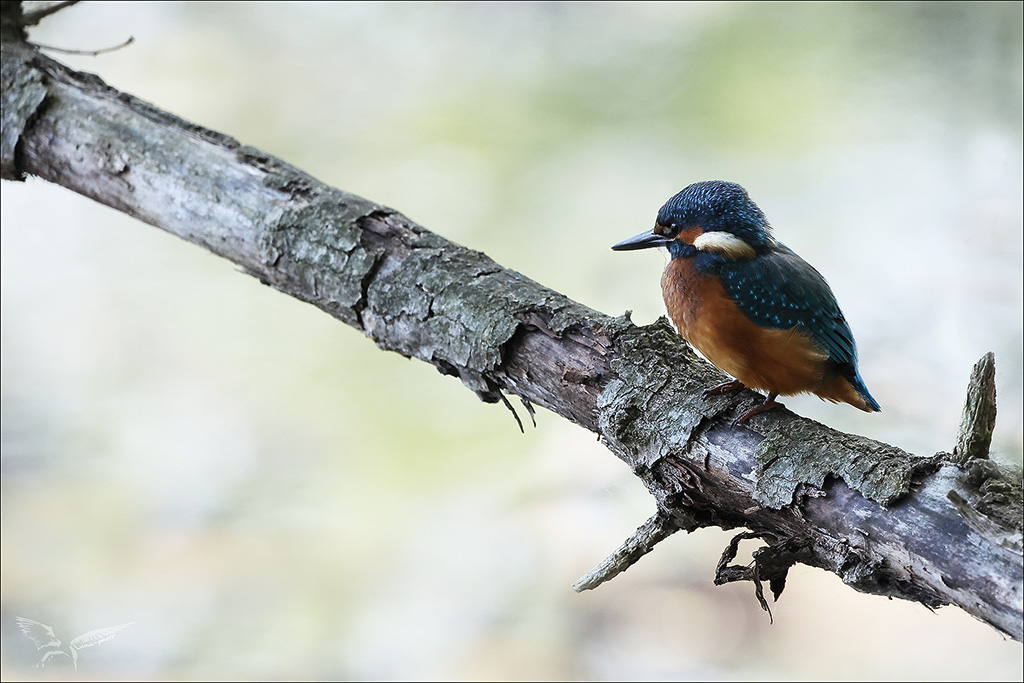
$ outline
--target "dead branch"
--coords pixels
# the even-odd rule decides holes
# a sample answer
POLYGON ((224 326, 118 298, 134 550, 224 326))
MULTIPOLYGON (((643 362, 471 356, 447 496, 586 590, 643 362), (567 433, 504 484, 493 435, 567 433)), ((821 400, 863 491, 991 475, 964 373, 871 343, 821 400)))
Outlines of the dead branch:
POLYGON ((747 427, 730 427, 730 419, 757 398, 751 392, 703 399, 700 391, 721 377, 694 354, 663 320, 646 328, 598 313, 421 227, 394 210, 324 184, 284 162, 225 135, 182 120, 103 83, 97 76, 69 70, 5 29, 3 48, 3 121, 0 175, 10 181, 33 175, 78 192, 229 259, 271 287, 313 305, 363 332, 380 347, 431 363, 443 374, 455 376, 487 402, 507 401, 506 392, 546 408, 594 432, 646 485, 657 502, 657 514, 578 587, 589 588, 621 572, 674 530, 713 526, 749 529, 741 536, 764 541, 751 568, 728 565, 735 552, 724 554, 716 581, 752 580, 761 599, 764 580, 778 597, 790 566, 798 562, 831 570, 857 590, 917 601, 932 608, 953 603, 1019 641, 1022 637, 1021 478, 985 459, 994 416, 994 397, 984 390, 969 393, 966 435, 955 452, 920 459, 890 445, 835 431, 782 409, 754 417, 747 427))

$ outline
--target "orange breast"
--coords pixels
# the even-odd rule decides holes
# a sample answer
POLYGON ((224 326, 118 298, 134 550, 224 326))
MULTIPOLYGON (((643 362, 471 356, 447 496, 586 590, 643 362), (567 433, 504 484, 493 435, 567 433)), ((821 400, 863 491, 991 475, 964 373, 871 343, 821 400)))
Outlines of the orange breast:
POLYGON ((670 261, 662 277, 662 289, 669 315, 681 335, 718 368, 734 377, 748 387, 788 395, 804 392, 827 393, 823 398, 847 401, 846 396, 836 396, 835 377, 825 377, 827 353, 808 336, 797 329, 786 330, 761 327, 749 320, 728 296, 716 278, 702 274, 696 270, 691 259, 679 258, 670 261))

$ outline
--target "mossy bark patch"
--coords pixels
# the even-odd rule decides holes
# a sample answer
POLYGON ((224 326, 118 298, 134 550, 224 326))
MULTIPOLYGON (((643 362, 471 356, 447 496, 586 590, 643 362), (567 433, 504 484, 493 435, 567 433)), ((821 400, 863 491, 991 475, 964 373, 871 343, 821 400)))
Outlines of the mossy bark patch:
POLYGON ((934 458, 918 458, 896 447, 865 438, 836 431, 811 420, 795 419, 781 424, 759 444, 755 452, 758 465, 755 500, 775 510, 793 503, 799 486, 808 485, 821 488, 829 477, 839 478, 866 498, 884 506, 889 506, 907 494, 916 475, 935 470, 938 464, 934 458))

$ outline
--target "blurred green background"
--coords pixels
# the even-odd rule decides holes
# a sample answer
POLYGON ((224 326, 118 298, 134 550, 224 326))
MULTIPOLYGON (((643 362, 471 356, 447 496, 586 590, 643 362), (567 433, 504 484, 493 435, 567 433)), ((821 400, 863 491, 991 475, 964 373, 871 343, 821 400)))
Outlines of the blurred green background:
MULTIPOLYGON (((40 655, 13 622, 18 615, 49 624, 64 642, 90 629, 133 622, 110 642, 80 653, 78 678, 174 679, 1022 679, 1021 647, 953 607, 938 610, 856 593, 825 572, 797 566, 769 624, 748 585, 711 586, 714 566, 730 535, 714 529, 673 537, 611 584, 578 596, 569 587, 654 511, 647 491, 592 435, 545 411, 523 436, 503 407, 483 404, 457 382, 421 363, 380 351, 360 334, 238 272, 229 262, 60 188, 33 179, 2 185, 2 678, 74 677, 69 668, 32 670, 40 655)), ((719 178, 743 183, 785 241, 829 279, 858 339, 863 377, 884 410, 876 416, 802 396, 785 402, 801 414, 926 455, 952 448, 971 365, 987 350, 996 352, 999 410, 993 457, 1020 464, 1022 447, 1022 3, 345 4, 89 3, 63 10, 30 34, 36 42, 81 50, 111 46, 134 35, 135 45, 101 57, 54 56, 165 109, 261 148, 341 188, 396 208, 420 223, 605 313, 649 323, 661 314, 660 255, 612 253, 609 245, 651 226, 660 204, 691 181, 719 178)))

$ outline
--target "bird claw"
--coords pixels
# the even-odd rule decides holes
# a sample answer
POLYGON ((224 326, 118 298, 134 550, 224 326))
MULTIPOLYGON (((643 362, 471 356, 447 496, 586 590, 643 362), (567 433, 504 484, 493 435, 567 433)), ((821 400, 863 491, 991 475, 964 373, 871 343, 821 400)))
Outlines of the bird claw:
POLYGON ((784 404, 775 401, 777 394, 773 393, 769 395, 765 401, 752 407, 731 421, 731 426, 735 427, 744 424, 750 417, 773 409, 779 407, 784 407, 784 404))
MULTIPOLYGON (((750 418, 755 415, 772 409, 778 407, 785 407, 782 403, 774 401, 778 394, 772 391, 765 401, 752 407, 731 421, 731 426, 735 427, 743 424, 750 418)), ((702 397, 707 397, 722 394, 731 391, 746 388, 739 380, 730 380, 711 387, 702 392, 702 397)))
POLYGON ((707 389, 702 392, 702 397, 705 397, 722 394, 727 392, 744 388, 744 385, 738 380, 731 380, 718 384, 707 389))

